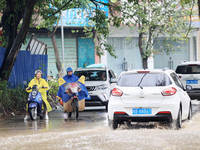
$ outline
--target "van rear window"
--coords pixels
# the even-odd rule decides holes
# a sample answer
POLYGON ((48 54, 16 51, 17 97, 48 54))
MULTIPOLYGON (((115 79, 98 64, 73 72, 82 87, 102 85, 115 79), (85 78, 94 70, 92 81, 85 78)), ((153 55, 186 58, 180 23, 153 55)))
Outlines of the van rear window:
POLYGON ((179 74, 200 74, 200 65, 186 65, 184 66, 178 66, 176 70, 176 73, 179 74))

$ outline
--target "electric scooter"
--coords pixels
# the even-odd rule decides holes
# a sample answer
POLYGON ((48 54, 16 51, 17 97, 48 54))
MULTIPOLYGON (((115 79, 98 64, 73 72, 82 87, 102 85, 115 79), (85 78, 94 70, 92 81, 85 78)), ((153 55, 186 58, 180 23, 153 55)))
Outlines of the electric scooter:
MULTIPOLYGON (((42 106, 43 102, 41 93, 39 91, 40 88, 37 87, 37 85, 33 85, 33 86, 31 89, 29 86, 28 90, 32 89, 32 92, 29 93, 28 100, 28 110, 30 117, 32 120, 36 120, 38 115, 39 117, 40 115, 40 119, 43 119, 45 114, 45 110, 42 109, 42 106)), ((44 88, 43 86, 42 88, 44 88)))

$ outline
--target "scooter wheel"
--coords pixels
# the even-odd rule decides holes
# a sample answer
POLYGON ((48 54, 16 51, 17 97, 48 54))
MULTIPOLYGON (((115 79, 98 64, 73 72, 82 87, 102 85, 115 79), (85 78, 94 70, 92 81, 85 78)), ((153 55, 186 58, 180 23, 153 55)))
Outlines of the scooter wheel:
POLYGON ((68 117, 71 117, 72 116, 72 112, 69 112, 68 115, 68 117))
POLYGON ((78 118, 79 116, 79 108, 77 106, 75 112, 75 117, 78 118))
POLYGON ((31 108, 33 109, 28 109, 28 110, 31 120, 36 120, 37 118, 37 108, 31 108))

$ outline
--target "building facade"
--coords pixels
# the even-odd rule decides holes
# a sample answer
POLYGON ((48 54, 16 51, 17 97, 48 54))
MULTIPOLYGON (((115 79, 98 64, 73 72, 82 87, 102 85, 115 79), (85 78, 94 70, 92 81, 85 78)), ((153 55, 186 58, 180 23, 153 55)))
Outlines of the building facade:
MULTIPOLYGON (((95 62, 95 43, 94 43, 92 38, 83 38, 85 37, 85 33, 83 32, 83 28, 64 28, 64 68, 70 67, 74 69, 78 67, 84 67, 90 64, 94 64, 95 62), (79 32, 77 33, 72 33, 72 30, 79 30, 79 32)), ((48 75, 52 75, 56 78, 58 76, 58 72, 56 66, 56 61, 54 49, 53 44, 51 38, 51 32, 45 29, 41 29, 31 28, 28 35, 27 36, 27 40, 26 44, 23 45, 21 49, 26 50, 27 45, 32 33, 34 33, 36 38, 41 41, 47 44, 48 65, 48 75)), ((58 28, 55 37, 56 37, 56 41, 59 53, 60 60, 62 64, 62 60, 61 33, 61 28, 58 28)))
MULTIPOLYGON (((119 29, 112 27, 111 30, 113 30, 112 34, 108 37, 107 41, 115 47, 117 57, 116 59, 113 57, 108 54, 110 53, 105 52, 105 55, 101 57, 101 62, 107 64, 108 67, 112 69, 119 75, 122 71, 130 69, 139 69, 143 68, 142 65, 142 60, 139 49, 138 44, 138 35, 137 31, 126 27, 119 29)), ((180 42, 171 42, 175 49, 175 52, 168 55, 166 52, 158 52, 151 58, 149 58, 148 63, 148 67, 151 69, 156 68, 154 69, 159 69, 166 68, 175 69, 178 64, 182 61, 196 61, 200 60, 200 46, 200 36, 199 31, 198 29, 194 29, 191 33, 191 35, 188 41, 180 42)), ((154 44, 154 49, 158 49, 156 50, 162 49, 159 41, 154 44)), ((162 40, 161 36, 157 41, 162 40)))

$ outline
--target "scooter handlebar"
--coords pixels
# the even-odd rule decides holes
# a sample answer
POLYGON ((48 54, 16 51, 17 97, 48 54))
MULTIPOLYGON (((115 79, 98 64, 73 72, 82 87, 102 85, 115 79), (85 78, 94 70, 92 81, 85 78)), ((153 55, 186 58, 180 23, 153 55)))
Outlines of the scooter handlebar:
POLYGON ((43 86, 40 88, 44 89, 48 88, 43 86))
POLYGON ((31 90, 33 88, 29 87, 28 86, 27 90, 31 90))
MULTIPOLYGON (((48 88, 43 86, 36 89, 39 90, 40 88, 45 89, 46 89, 48 88)), ((29 87, 28 86, 27 90, 31 90, 33 88, 29 87)))

